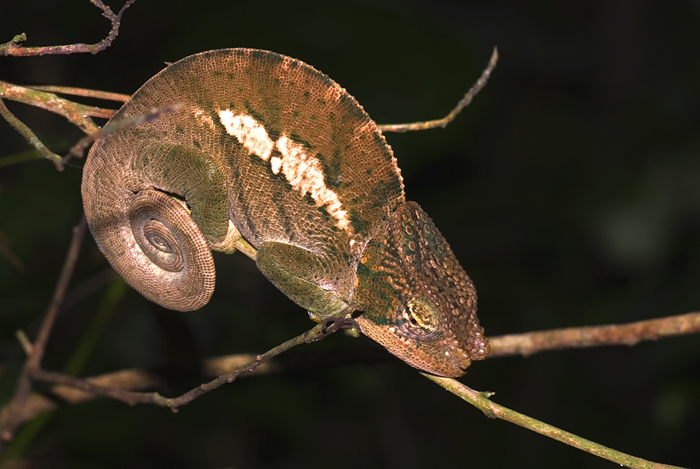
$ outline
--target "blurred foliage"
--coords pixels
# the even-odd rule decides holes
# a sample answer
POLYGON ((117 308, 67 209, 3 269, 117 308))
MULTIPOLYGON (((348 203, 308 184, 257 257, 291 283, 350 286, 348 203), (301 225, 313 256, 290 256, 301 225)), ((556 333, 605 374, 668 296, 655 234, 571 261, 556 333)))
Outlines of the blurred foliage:
MULTIPOLYGON (((0 79, 16 83, 76 86, 130 93, 167 63, 199 51, 227 47, 259 47, 297 57, 322 70, 349 90, 380 124, 438 118, 448 112, 484 68, 494 44, 502 59, 487 87, 457 121, 444 129, 388 137, 404 174, 408 199, 418 201, 439 226, 480 291, 480 318, 489 335, 563 327, 632 321, 700 310, 700 5, 697 1, 662 2, 485 2, 406 1, 304 2, 138 1, 126 12, 118 40, 102 54, 29 58, 0 57, 0 79)), ((33 467, 438 467, 452 465, 483 467, 609 467, 605 462, 504 423, 490 420, 365 341, 338 336, 303 349, 309 366, 280 376, 242 380, 203 397, 176 413, 144 406, 131 408, 105 400, 67 407, 51 415, 22 456, 33 467), (320 358, 344 355, 345 365, 327 365, 320 358), (352 360, 369 352, 379 360, 352 360)), ((476 389, 495 391, 495 401, 622 451, 656 461, 696 467, 700 464, 700 340, 691 336, 635 346, 569 351, 475 363, 463 381, 476 389)), ((270 286, 244 256, 217 256, 218 288, 210 305, 192 314, 159 311, 130 289, 116 304, 81 374, 86 375, 134 367, 168 367, 168 395, 197 384, 193 367, 202 356, 263 351, 310 327, 306 314, 270 286)), ((75 224, 80 216, 80 160, 60 174, 47 161, 35 160, 0 168, 0 244, 16 259, 0 258, 0 401, 10 396, 23 358, 13 332, 22 327, 32 336, 49 301, 75 224)), ((26 31, 31 46, 97 41, 110 27, 88 0, 25 0, 2 5, 0 43, 26 31)), ((63 370, 108 291, 107 264, 90 238, 83 249, 67 305, 58 322, 44 363, 51 369, 63 370)), ((46 112, 11 103, 7 104, 56 152, 65 151, 80 134, 69 124, 46 112)), ((28 150, 28 144, 0 122, 0 159, 28 150)))

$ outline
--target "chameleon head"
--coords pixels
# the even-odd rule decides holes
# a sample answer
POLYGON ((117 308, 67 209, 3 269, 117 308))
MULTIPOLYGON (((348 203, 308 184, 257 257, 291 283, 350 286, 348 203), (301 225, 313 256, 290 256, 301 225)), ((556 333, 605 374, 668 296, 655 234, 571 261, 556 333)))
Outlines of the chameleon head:
POLYGON ((463 270, 447 243, 424 211, 415 202, 402 203, 392 217, 386 231, 372 240, 368 245, 358 267, 358 281, 354 299, 363 313, 357 320, 363 333, 409 364, 426 372, 447 377, 457 377, 464 374, 471 361, 483 359, 489 352, 489 345, 476 315, 477 303, 476 291, 471 280, 463 270))

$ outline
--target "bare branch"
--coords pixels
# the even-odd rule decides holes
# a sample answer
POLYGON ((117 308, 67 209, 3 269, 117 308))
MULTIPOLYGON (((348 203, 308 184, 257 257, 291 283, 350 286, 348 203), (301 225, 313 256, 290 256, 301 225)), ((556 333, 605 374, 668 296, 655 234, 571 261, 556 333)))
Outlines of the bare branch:
MULTIPOLYGON (((90 89, 71 87, 46 85, 38 86, 33 85, 26 87, 34 90, 52 93, 65 94, 69 95, 87 97, 113 101, 124 102, 128 101, 132 95, 90 89)), ((103 117, 101 116, 92 116, 95 117, 103 117)), ((104 110, 108 112, 112 110, 104 110)))
MULTIPOLYGON (((700 332, 700 312, 621 325, 575 328, 491 337, 492 352, 487 358, 494 358, 515 355, 528 355, 548 350, 621 344, 633 345, 643 340, 651 340, 700 332)), ((115 398, 112 392, 99 387, 114 387, 124 391, 136 391, 153 388, 153 383, 159 383, 157 375, 147 370, 139 369, 131 369, 78 380, 56 373, 37 371, 33 372, 33 378, 59 384, 50 391, 57 395, 61 395, 66 402, 75 403, 101 396, 115 398), (67 387, 85 390, 66 399, 67 387)), ((204 360, 201 367, 203 376, 212 377, 235 374, 240 370, 247 370, 244 375, 265 374, 282 370, 276 362, 259 363, 251 370, 250 365, 258 362, 256 356, 249 354, 237 354, 232 356, 215 357, 204 360)), ((33 412, 25 415, 28 420, 38 412, 54 409, 57 404, 51 400, 41 405, 28 405, 33 412)), ((143 399, 149 403, 156 403, 152 394, 145 398, 137 397, 138 403, 143 399)), ((125 394, 121 391, 116 398, 130 404, 137 403, 122 399, 125 394)), ((44 398, 33 394, 31 398, 44 403, 44 398)))
MULTIPOLYGON (((309 331, 259 356, 244 354, 212 358, 204 361, 202 371, 205 376, 219 376, 176 398, 167 398, 155 392, 135 392, 155 388, 161 384, 158 375, 146 370, 131 369, 84 379, 35 368, 29 370, 31 380, 55 383, 49 392, 67 403, 78 403, 101 396, 118 400, 131 405, 143 403, 176 409, 208 392, 245 375, 262 374, 279 371, 279 365, 269 362, 270 359, 299 344, 318 340, 326 335, 321 324, 309 331)), ((490 338, 493 351, 489 357, 500 357, 510 355, 527 355, 545 350, 620 344, 632 345, 643 340, 651 340, 678 335, 700 332, 700 312, 681 315, 622 325, 576 328, 494 337, 490 338)), ((432 380, 486 412, 488 416, 501 418, 604 458, 632 467, 673 468, 633 457, 571 434, 495 404, 488 399, 489 395, 471 390, 454 380, 427 376, 432 380)), ((22 424, 40 412, 56 409, 57 403, 37 393, 31 393, 17 418, 22 424)))
MULTIPOLYGON (((41 371, 33 371, 33 379, 59 383, 49 389, 47 393, 59 399, 49 399, 42 393, 32 392, 27 400, 19 418, 20 423, 24 423, 41 413, 55 410, 61 403, 70 404, 75 404, 95 399, 101 397, 112 397, 108 391, 101 393, 94 391, 101 389, 107 390, 112 388, 124 391, 138 391, 153 390, 163 384, 157 372, 143 369, 133 368, 77 380, 69 376, 41 371)), ((211 378, 230 373, 241 367, 257 361, 257 356, 253 354, 237 354, 235 355, 209 358, 204 361, 201 368, 203 376, 211 378)), ((281 367, 272 361, 268 361, 260 364, 244 376, 263 375, 281 371, 281 367)), ((20 342, 31 347, 26 337, 20 342)), ((305 366, 309 360, 304 360, 305 366)))
POLYGON ((26 361, 14 395, 10 402, 0 411, 0 450, 13 438, 16 431, 24 421, 22 419, 31 389, 31 375, 32 371, 39 368, 57 314, 72 276, 87 225, 83 216, 73 231, 73 235, 59 279, 47 312, 41 325, 35 343, 30 345, 25 343, 25 348, 30 353, 26 361))
MULTIPOLYGON (((203 384, 175 398, 168 398, 154 392, 133 392, 128 390, 105 386, 89 380, 79 379, 63 374, 34 368, 30 370, 31 378, 38 381, 43 381, 73 387, 97 395, 112 398, 130 405, 141 404, 153 404, 164 407, 168 407, 175 411, 180 407, 189 403, 206 393, 211 391, 227 383, 231 383, 241 375, 252 373, 256 368, 278 355, 300 344, 311 343, 320 340, 342 328, 345 323, 345 312, 330 318, 331 322, 335 319, 334 325, 328 327, 328 319, 323 323, 317 325, 308 331, 283 343, 278 346, 235 367, 232 371, 222 374, 213 380, 203 384)), ((211 364, 215 367, 221 364, 211 364)))
MULTIPOLYGON (((22 408, 17 416, 18 422, 22 424, 30 420, 38 414, 54 410, 62 403, 74 404, 94 399, 99 396, 90 392, 86 392, 75 387, 64 385, 55 385, 47 393, 55 398, 49 398, 44 393, 32 392, 26 401, 26 405, 22 408)), ((162 383, 155 374, 144 370, 134 369, 129 369, 88 378, 85 381, 104 388, 124 389, 133 391, 151 389, 156 387, 162 383)))
POLYGON ((0 81, 0 97, 40 108, 63 116, 87 134, 96 132, 99 128, 88 116, 104 118, 109 118, 114 114, 114 110, 85 105, 64 99, 54 94, 34 89, 11 84, 6 82, 0 81))
POLYGON ((243 355, 214 358, 206 361, 203 368, 204 374, 217 376, 214 380, 202 384, 178 397, 168 398, 154 392, 135 392, 141 390, 152 389, 160 383, 160 379, 150 371, 136 369, 126 370, 85 379, 81 379, 61 373, 44 370, 39 367, 40 356, 43 351, 36 348, 45 346, 43 331, 50 331, 51 324, 48 319, 56 315, 49 314, 42 325, 39 339, 35 345, 24 342, 29 355, 15 395, 0 413, 0 452, 13 437, 17 429, 25 422, 39 413, 54 409, 57 404, 41 395, 31 392, 31 381, 41 381, 58 384, 50 390, 53 394, 70 403, 81 402, 99 396, 112 398, 130 405, 141 404, 153 404, 177 411, 178 407, 188 404, 202 395, 236 379, 254 372, 269 373, 277 368, 267 362, 278 355, 300 344, 318 341, 335 332, 348 326, 357 327, 353 319, 342 313, 327 318, 323 323, 261 355, 243 355))
MULTIPOLYGON (((88 135, 96 135, 100 129, 89 116, 108 118, 112 116, 115 111, 77 103, 63 99, 54 94, 23 87, 0 81, 0 98, 5 98, 24 103, 62 115, 88 135)), ((0 115, 13 127, 45 158, 54 163, 59 171, 63 169, 67 160, 52 152, 41 142, 31 129, 14 116, 0 99, 0 115)))
POLYGON ((491 350, 489 357, 496 357, 512 355, 519 355, 528 356, 542 351, 572 348, 591 347, 605 345, 633 345, 645 340, 656 340, 667 337, 700 333, 700 311, 681 315, 642 321, 619 325, 613 325, 560 329, 509 335, 490 338, 491 350))
POLYGON ((90 53, 95 54, 109 47, 117 36, 120 25, 121 17, 123 13, 135 0, 128 0, 116 16, 109 7, 103 4, 102 0, 89 0, 95 5, 102 10, 103 16, 110 20, 112 27, 106 38, 95 44, 86 44, 82 43, 58 46, 32 47, 23 47, 19 45, 27 39, 24 33, 14 36, 12 40, 4 44, 0 44, 0 55, 15 56, 33 56, 84 53, 90 53))
MULTIPOLYGON (((54 163, 59 171, 63 169, 66 162, 79 152, 73 151, 64 159, 49 150, 27 126, 16 118, 6 107, 1 98, 11 99, 38 107, 63 115, 88 135, 96 134, 99 128, 89 117, 111 118, 115 111, 71 102, 46 91, 50 91, 122 101, 128 100, 128 96, 114 93, 63 87, 36 87, 32 89, 0 82, 0 115, 6 120, 45 158, 54 163)), ((112 28, 106 37, 97 44, 76 44, 60 46, 34 47, 23 47, 19 44, 26 40, 26 34, 16 35, 10 42, 0 45, 0 55, 28 56, 81 53, 86 52, 95 54, 109 47, 118 34, 122 13, 136 0, 127 0, 117 15, 100 0, 89 0, 101 10, 103 14, 112 24, 112 28)))
MULTIPOLYGON (((113 116, 114 110, 88 106, 63 99, 54 94, 39 90, 17 86, 0 81, 0 96, 57 113, 65 117, 88 135, 73 146, 67 155, 63 158, 47 149, 29 128, 15 117, 0 100, 0 116, 4 117, 10 124, 18 130, 37 151, 56 165, 57 169, 62 170, 71 158, 83 156, 88 146, 96 139, 123 128, 133 126, 145 122, 152 122, 163 116, 181 109, 182 105, 176 104, 153 110, 146 114, 116 122, 112 122, 101 129, 87 116, 109 118, 113 116)), ((62 91, 71 90, 81 95, 97 97, 110 95, 114 98, 127 98, 129 96, 92 90, 69 88, 61 88, 62 91)))
POLYGON ((39 139, 32 131, 32 130, 13 115, 0 98, 0 115, 16 130, 45 158, 54 163, 59 171, 63 169, 62 158, 58 155, 50 151, 39 139))
POLYGON ((83 216, 77 226, 73 228, 73 235, 63 267, 52 299, 33 346, 32 354, 27 361, 30 367, 37 368, 39 367, 56 317, 63 301, 68 286, 72 278, 74 268, 78 258, 80 248, 86 231, 87 225, 85 217, 83 216))
POLYGON ((488 417, 501 419, 515 424, 545 436, 573 447, 630 468, 649 469, 682 469, 675 466, 666 465, 652 462, 617 451, 560 429, 512 410, 494 403, 489 399, 493 393, 478 392, 453 379, 433 376, 421 373, 427 378, 479 409, 488 417))
POLYGON ((498 61, 498 51, 495 47, 487 67, 482 73, 480 77, 448 115, 440 119, 411 123, 378 125, 379 129, 384 132, 394 132, 403 133, 409 131, 424 130, 436 128, 443 128, 453 121, 460 112, 471 103, 472 99, 484 88, 490 76, 498 61))

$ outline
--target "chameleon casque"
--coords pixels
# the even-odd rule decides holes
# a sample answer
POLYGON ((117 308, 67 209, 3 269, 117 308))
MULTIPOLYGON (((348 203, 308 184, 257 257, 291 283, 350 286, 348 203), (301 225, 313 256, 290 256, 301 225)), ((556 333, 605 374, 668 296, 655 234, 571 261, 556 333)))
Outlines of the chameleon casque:
POLYGON ((304 62, 272 52, 249 49, 222 49, 192 55, 170 65, 145 83, 111 120, 129 119, 175 104, 178 110, 150 122, 126 126, 98 138, 87 157, 82 182, 82 196, 89 227, 101 250, 119 274, 146 298, 172 310, 188 311, 204 307, 214 290, 215 273, 211 250, 227 252, 241 251, 256 260, 257 267, 273 284, 318 321, 340 312, 362 312, 355 318, 361 332, 410 365, 433 374, 452 377, 462 376, 472 360, 482 360, 490 349, 476 314, 476 288, 429 217, 416 203, 405 201, 403 182, 394 154, 376 125, 355 99, 331 79, 304 62))

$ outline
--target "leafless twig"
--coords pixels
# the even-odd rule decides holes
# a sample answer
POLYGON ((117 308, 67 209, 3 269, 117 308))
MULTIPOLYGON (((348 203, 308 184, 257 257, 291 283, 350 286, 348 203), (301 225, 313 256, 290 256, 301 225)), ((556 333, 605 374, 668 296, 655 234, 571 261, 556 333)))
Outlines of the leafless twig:
POLYGON ((494 49, 488 65, 477 81, 468 91, 451 112, 446 116, 440 119, 411 123, 378 125, 379 129, 384 132, 396 132, 401 133, 409 131, 424 130, 436 128, 443 128, 453 121, 460 112, 471 103, 472 99, 484 88, 490 76, 498 61, 498 52, 496 47, 494 49))
POLYGON ((33 132, 32 130, 12 114, 0 98, 0 116, 2 117, 30 143, 42 156, 55 164, 60 171, 62 168, 62 158, 48 149, 33 132))
POLYGON ((642 321, 625 324, 561 329, 514 334, 490 338, 491 350, 489 357, 496 357, 512 355, 520 355, 527 356, 544 351, 562 349, 600 346, 605 345, 634 345, 642 341, 651 340, 680 335, 686 335, 700 332, 700 311, 681 315, 642 321))
POLYGON ((31 129, 13 115, 1 99, 4 98, 31 105, 62 115, 88 135, 96 135, 100 128, 94 123, 90 117, 110 118, 115 111, 92 106, 88 106, 63 99, 52 93, 23 87, 0 81, 0 115, 16 130, 45 158, 54 163, 59 171, 63 169, 67 160, 52 152, 41 142, 31 129))
POLYGON ((31 375, 33 371, 39 369, 50 334, 57 314, 72 276, 87 225, 83 216, 79 223, 73 230, 73 235, 59 279, 48 309, 40 327, 36 340, 29 347, 25 346, 29 354, 26 360, 13 397, 0 413, 0 451, 13 437, 15 432, 23 422, 22 417, 31 389, 31 375))
POLYGON ((122 13, 136 0, 128 0, 121 9, 118 14, 114 14, 111 9, 100 0, 89 0, 95 5, 102 10, 103 16, 110 20, 112 27, 107 36, 102 40, 95 44, 86 44, 82 43, 57 46, 31 47, 24 47, 19 44, 27 40, 27 36, 23 33, 15 36, 8 42, 0 45, 0 55, 17 56, 33 56, 84 53, 90 53, 95 54, 110 46, 118 34, 122 13))
MULTIPOLYGON (((657 340, 663 338, 700 332, 700 312, 685 314, 626 324, 551 330, 491 337, 492 352, 487 358, 494 358, 516 355, 528 356, 538 352, 571 348, 611 345, 632 345, 645 340, 657 340)), ((142 369, 132 369, 81 379, 42 370, 34 370, 32 374, 33 379, 57 384, 49 391, 67 403, 76 403, 102 396, 114 398, 130 404, 147 402, 162 405, 174 404, 181 405, 178 401, 157 398, 155 393, 129 393, 153 388, 161 382, 156 372, 142 369)), ((206 359, 201 366, 203 376, 214 377, 235 374, 235 376, 264 374, 282 371, 277 361, 258 363, 256 355, 238 354, 229 356, 206 359)), ((23 417, 24 422, 40 412, 56 409, 56 401, 50 400, 38 394, 32 394, 23 417)))
MULTIPOLYGON (((70 87, 61 86, 45 85, 37 86, 33 85, 27 87, 34 90, 60 94, 65 94, 75 96, 87 97, 112 101, 125 102, 131 98, 131 95, 90 89, 70 87)), ((94 116, 98 118, 103 116, 94 116)), ((111 113, 110 115, 105 117, 111 117, 111 113)))
POLYGON ((476 391, 451 378, 445 378, 422 374, 427 378, 481 410, 487 417, 501 419, 515 424, 550 438, 594 455, 614 462, 622 466, 643 469, 683 469, 676 466, 657 463, 642 459, 613 449, 571 433, 502 406, 490 400, 492 393, 476 391))
MULTIPOLYGON (((30 369, 31 379, 65 385, 98 395, 112 398, 130 405, 141 404, 153 404, 164 407, 168 407, 175 411, 180 407, 188 404, 199 397, 227 383, 231 383, 240 376, 254 371, 257 367, 278 355, 300 344, 315 342, 340 329, 341 327, 327 326, 327 321, 322 324, 318 324, 308 331, 279 345, 263 354, 256 356, 251 360, 236 367, 232 370, 177 397, 168 398, 154 392, 134 392, 112 387, 107 387, 85 380, 76 378, 60 373, 43 370, 37 367, 30 369)), ((338 315, 336 323, 341 324, 345 315, 338 315)))

